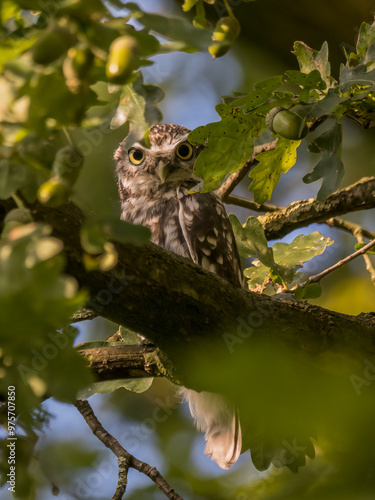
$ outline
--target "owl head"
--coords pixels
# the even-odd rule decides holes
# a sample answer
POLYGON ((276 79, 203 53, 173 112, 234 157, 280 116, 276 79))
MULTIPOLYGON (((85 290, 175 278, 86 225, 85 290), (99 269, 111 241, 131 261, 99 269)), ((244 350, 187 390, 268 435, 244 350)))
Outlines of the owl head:
POLYGON ((146 147, 137 142, 128 148, 126 139, 120 144, 114 155, 117 166, 117 174, 120 182, 128 184, 132 191, 142 194, 163 189, 170 190, 186 181, 192 181, 196 184, 201 180, 193 174, 194 162, 201 149, 190 144, 187 139, 190 130, 182 126, 171 124, 154 125, 150 130, 149 135, 150 147, 146 147))

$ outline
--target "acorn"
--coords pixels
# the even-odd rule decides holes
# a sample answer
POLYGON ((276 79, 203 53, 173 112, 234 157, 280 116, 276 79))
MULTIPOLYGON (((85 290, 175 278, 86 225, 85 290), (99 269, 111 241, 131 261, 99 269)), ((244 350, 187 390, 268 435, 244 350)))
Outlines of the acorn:
POLYGON ((298 115, 284 108, 276 107, 271 110, 266 116, 266 122, 267 126, 272 132, 290 140, 299 140, 305 137, 309 131, 305 120, 298 115))
POLYGON ((214 60, 217 57, 221 57, 227 53, 235 40, 238 36, 240 32, 240 25, 237 19, 230 17, 222 17, 217 23, 215 27, 214 31, 212 35, 212 39, 214 43, 210 45, 208 49, 214 60))
POLYGON ((85 46, 80 47, 74 47, 70 48, 68 52, 68 56, 72 61, 72 67, 76 74, 78 78, 82 79, 82 78, 86 77, 92 66, 94 59, 94 55, 91 51, 89 47, 85 46))
POLYGON ((114 83, 123 84, 129 80, 134 70, 136 70, 139 66, 139 49, 137 41, 131 36, 124 35, 115 39, 112 43, 109 50, 109 54, 106 66, 106 74, 109 80, 114 83))
POLYGON ((33 61, 38 64, 45 65, 52 63, 67 51, 74 43, 75 39, 71 32, 68 30, 59 26, 54 26, 54 28, 49 28, 40 34, 32 49, 33 61))

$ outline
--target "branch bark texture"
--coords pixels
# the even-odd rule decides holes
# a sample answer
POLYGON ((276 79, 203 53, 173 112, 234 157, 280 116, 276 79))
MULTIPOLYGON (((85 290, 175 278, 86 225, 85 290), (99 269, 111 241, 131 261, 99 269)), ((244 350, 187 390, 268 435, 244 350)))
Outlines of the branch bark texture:
POLYGON ((281 341, 304 351, 318 353, 330 349, 355 353, 375 354, 375 315, 349 316, 301 302, 285 301, 234 288, 222 279, 187 260, 152 244, 140 247, 116 244, 118 255, 118 265, 109 272, 87 271, 82 264, 82 252, 79 236, 79 229, 84 216, 74 204, 68 204, 57 209, 46 208, 37 204, 32 208, 35 218, 53 226, 55 235, 63 241, 67 262, 66 271, 77 279, 80 284, 90 290, 92 298, 89 305, 96 313, 116 323, 124 325, 144 335, 160 349, 171 363, 174 376, 188 385, 188 375, 183 369, 183 361, 192 347, 201 354, 201 359, 211 358, 215 363, 216 351, 211 348, 214 341, 224 350, 228 348, 228 336, 239 336, 244 323, 253 331, 248 342, 267 339, 271 342, 281 341))
POLYGON ((375 208, 375 177, 362 179, 355 184, 335 192, 323 201, 311 200, 304 200, 295 202, 291 204, 283 210, 275 211, 259 217, 259 219, 265 229, 265 233, 268 240, 280 238, 284 236, 293 230, 303 227, 313 223, 319 223, 324 222, 328 219, 351 212, 375 208))
POLYGON ((157 356, 155 347, 149 346, 145 346, 141 345, 122 345, 84 349, 80 345, 76 346, 78 353, 83 357, 88 360, 90 369, 95 373, 99 381, 112 380, 126 378, 131 378, 154 377, 164 375, 157 356))
MULTIPOLYGON (((118 265, 109 272, 87 271, 82 262, 83 253, 80 242, 79 230, 84 218, 82 213, 72 202, 53 210, 36 203, 30 206, 35 219, 49 224, 53 227, 54 235, 63 241, 66 258, 66 272, 75 277, 81 286, 89 289, 92 298, 88 306, 97 314, 140 333, 157 346, 167 358, 162 359, 163 364, 169 362, 168 370, 175 379, 200 390, 189 378, 190 370, 186 362, 187 354, 193 352, 197 355, 195 362, 218 362, 217 349, 227 353, 231 351, 231 340, 237 338, 243 342, 243 329, 245 324, 248 333, 246 342, 266 341, 274 344, 279 341, 301 351, 317 354, 329 350, 369 356, 375 356, 375 314, 352 316, 342 314, 302 302, 282 300, 234 288, 224 280, 187 260, 152 244, 139 247, 131 245, 115 244, 118 255, 118 265)), ((354 193, 357 189, 365 193, 361 202, 357 201, 357 207, 367 207, 374 204, 375 179, 370 179, 331 196, 328 202, 319 202, 326 208, 329 202, 341 214, 348 203, 355 204, 354 193)), ((283 232, 282 221, 269 221, 268 235, 283 232)), ((129 370, 138 370, 146 372, 142 359, 139 364, 135 363, 129 370)), ((1 204, 3 210, 13 208, 9 201, 1 204)), ((306 202, 310 207, 307 218, 311 216, 311 210, 319 214, 318 208, 311 209, 311 202, 306 202)), ((293 216, 286 213, 285 217, 287 228, 293 216)), ((118 361, 114 360, 113 371, 119 370, 118 361)), ((157 368, 151 366, 151 372, 157 368)), ((207 390, 215 389, 202 387, 207 390)))

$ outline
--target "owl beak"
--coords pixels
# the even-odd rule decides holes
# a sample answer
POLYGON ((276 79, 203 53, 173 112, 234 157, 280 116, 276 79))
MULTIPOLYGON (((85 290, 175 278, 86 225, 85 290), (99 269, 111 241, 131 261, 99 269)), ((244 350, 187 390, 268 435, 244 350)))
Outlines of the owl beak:
POLYGON ((166 179, 169 175, 171 172, 171 168, 169 163, 166 163, 161 160, 159 163, 157 169, 156 167, 156 172, 162 184, 164 184, 166 179))

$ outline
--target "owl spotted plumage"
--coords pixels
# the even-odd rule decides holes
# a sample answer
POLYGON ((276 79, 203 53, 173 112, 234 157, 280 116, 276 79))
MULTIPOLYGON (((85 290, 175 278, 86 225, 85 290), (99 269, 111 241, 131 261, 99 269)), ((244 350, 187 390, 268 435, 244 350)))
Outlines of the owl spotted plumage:
MULTIPOLYGON (((125 139, 115 152, 115 158, 121 204, 121 218, 127 221, 148 226, 152 234, 152 241, 158 245, 190 260, 225 279, 236 286, 241 287, 243 283, 240 261, 232 229, 222 202, 216 192, 189 194, 189 190, 202 181, 193 173, 193 165, 202 148, 192 146, 187 140, 190 130, 177 125, 161 124, 151 128, 149 135, 150 148, 137 143, 128 150, 125 139)), ((242 438, 237 412, 227 404, 221 396, 205 392, 199 393, 183 388, 182 395, 189 401, 190 409, 199 429, 205 431, 207 444, 205 452, 210 456, 223 468, 228 468, 236 461, 241 451, 242 438)))
POLYGON ((121 201, 121 219, 148 226, 151 230, 153 242, 175 253, 190 259, 204 268, 221 276, 236 286, 242 286, 242 275, 239 257, 231 226, 226 214, 224 206, 216 193, 203 193, 189 194, 189 190, 202 180, 194 176, 193 169, 194 161, 201 150, 190 145, 187 140, 189 129, 176 125, 157 125, 151 128, 149 136, 150 149, 136 144, 128 151, 123 149, 122 143, 114 154, 117 165, 118 184, 121 201))

